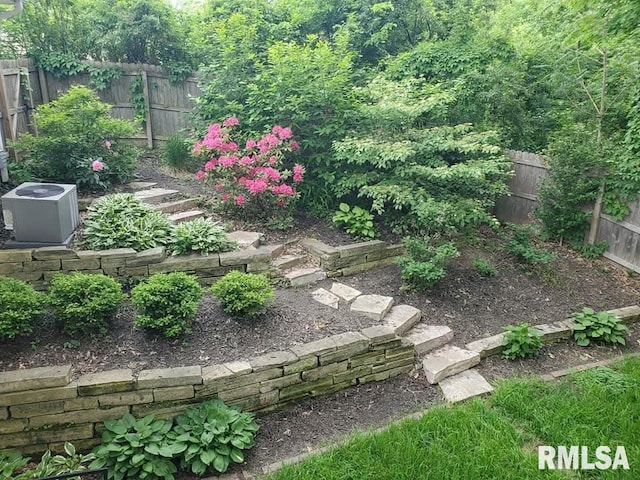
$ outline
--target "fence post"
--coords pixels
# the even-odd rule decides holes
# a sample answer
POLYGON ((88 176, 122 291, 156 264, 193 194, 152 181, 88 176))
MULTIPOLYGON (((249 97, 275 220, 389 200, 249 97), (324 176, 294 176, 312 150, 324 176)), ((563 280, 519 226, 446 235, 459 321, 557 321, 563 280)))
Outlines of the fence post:
POLYGON ((142 78, 142 83, 144 100, 145 104, 145 121, 146 127, 147 145, 151 150, 153 147, 153 130, 151 120, 151 118, 149 92, 148 79, 146 70, 142 70, 141 74, 142 78))
POLYGON ((37 69, 39 80, 41 95, 43 103, 47 103, 50 101, 47 82, 46 78, 46 74, 42 68, 38 67, 37 69))
POLYGON ((5 133, 5 138, 7 139, 16 140, 12 129, 8 105, 8 101, 4 74, 4 70, 0 68, 0 109, 2 124, 2 128, 5 133))

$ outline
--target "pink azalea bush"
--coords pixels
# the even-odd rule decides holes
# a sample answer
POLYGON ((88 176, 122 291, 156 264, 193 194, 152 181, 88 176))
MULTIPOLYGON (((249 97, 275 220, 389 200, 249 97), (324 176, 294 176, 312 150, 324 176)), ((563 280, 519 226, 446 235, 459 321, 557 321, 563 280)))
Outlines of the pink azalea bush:
POLYGON ((237 118, 229 117, 222 122, 210 125, 203 139, 195 142, 192 154, 204 162, 202 169, 197 172, 196 177, 213 185, 213 194, 227 211, 255 220, 278 220, 289 216, 293 203, 299 196, 295 186, 304 180, 304 167, 297 164, 290 171, 283 168, 285 154, 298 150, 299 147, 290 128, 277 125, 259 139, 249 139, 239 143, 233 140, 233 128, 240 124, 237 118))

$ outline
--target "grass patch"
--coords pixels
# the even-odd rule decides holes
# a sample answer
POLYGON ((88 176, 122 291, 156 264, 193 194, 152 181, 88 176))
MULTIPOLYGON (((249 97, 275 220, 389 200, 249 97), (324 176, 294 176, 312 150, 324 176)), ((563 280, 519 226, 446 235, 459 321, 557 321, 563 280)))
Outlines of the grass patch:
POLYGON ((550 383, 535 379, 503 380, 489 400, 474 400, 451 407, 441 406, 428 411, 421 419, 400 422, 379 433, 356 433, 346 442, 325 453, 311 457, 298 465, 288 466, 267 478, 272 480, 445 479, 481 479, 522 480, 549 479, 637 479, 640 459, 640 359, 634 357, 613 367, 583 372, 558 382, 550 383), (557 446, 587 445, 592 455, 598 445, 625 446, 631 470, 589 471, 538 471, 537 446, 541 444, 557 446))

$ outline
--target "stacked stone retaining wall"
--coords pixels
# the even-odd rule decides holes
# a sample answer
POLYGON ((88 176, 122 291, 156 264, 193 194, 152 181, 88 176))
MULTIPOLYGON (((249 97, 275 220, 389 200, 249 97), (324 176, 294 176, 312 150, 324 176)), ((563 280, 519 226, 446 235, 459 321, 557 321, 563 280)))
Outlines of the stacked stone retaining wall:
POLYGON ((129 411, 137 418, 152 414, 157 418, 172 418, 193 405, 214 397, 248 411, 268 411, 299 399, 335 392, 353 385, 382 380, 411 371, 414 366, 414 350, 386 326, 374 326, 357 332, 352 331, 249 359, 210 366, 193 366, 147 370, 135 374, 132 370, 122 369, 84 375, 72 381, 72 366, 46 367, 0 372, 0 449, 17 448, 26 454, 61 449, 65 441, 69 441, 81 449, 87 449, 99 443, 104 420, 119 418, 129 411))

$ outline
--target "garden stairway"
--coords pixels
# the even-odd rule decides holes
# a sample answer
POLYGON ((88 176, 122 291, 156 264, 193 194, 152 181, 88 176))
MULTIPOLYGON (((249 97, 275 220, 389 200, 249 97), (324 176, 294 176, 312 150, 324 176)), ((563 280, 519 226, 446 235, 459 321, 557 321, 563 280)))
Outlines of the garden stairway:
POLYGON ((136 190, 133 195, 141 201, 152 205, 158 210, 166 214, 169 219, 176 224, 202 217, 205 213, 198 209, 196 205, 196 199, 175 199, 180 192, 172 189, 158 188, 151 182, 135 182, 128 185, 129 189, 136 190))

